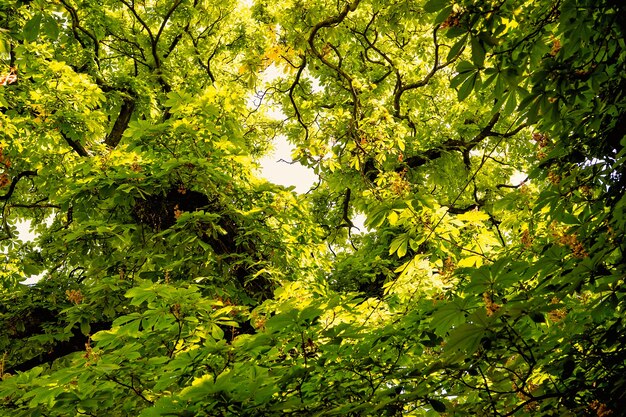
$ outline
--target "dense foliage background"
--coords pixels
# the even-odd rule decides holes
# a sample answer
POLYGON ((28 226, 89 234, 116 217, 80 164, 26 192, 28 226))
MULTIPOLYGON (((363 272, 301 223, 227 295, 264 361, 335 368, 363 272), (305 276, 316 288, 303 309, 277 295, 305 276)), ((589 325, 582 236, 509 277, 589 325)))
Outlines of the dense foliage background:
POLYGON ((0 1, 0 259, 0 412, 12 416, 257 416, 261 415, 436 416, 618 416, 626 399, 625 264, 626 5, 618 0, 401 0, 212 2, 207 0, 0 1), (304 196, 258 178, 258 161, 281 136, 294 144, 293 160, 315 169, 320 182, 304 196), (26 222, 36 236, 32 241, 19 240, 18 225, 26 222), (358 230, 352 222, 357 214, 365 215, 367 230, 358 230), (22 282, 39 275, 36 285, 22 282))

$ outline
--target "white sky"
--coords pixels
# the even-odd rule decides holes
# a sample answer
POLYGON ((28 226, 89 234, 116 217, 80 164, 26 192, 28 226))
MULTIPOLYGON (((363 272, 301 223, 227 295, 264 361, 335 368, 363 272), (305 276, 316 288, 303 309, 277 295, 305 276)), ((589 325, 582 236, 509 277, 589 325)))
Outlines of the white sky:
POLYGON ((318 178, 315 174, 312 169, 305 167, 297 162, 289 164, 292 160, 291 155, 292 147, 284 137, 280 137, 275 140, 274 147, 274 151, 270 153, 260 160, 261 168, 260 175, 273 183, 289 187, 291 186, 295 187, 295 191, 302 194, 307 192, 318 182, 318 178))

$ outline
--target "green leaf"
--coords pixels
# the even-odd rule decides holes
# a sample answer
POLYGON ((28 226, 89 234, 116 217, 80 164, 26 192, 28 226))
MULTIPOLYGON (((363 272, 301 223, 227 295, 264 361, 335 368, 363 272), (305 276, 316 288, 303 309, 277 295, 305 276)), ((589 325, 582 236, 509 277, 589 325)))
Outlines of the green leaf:
POLYGON ((449 52, 447 56, 447 60, 450 61, 458 55, 466 45, 468 35, 465 35, 459 40, 455 42, 455 44, 451 47, 449 52))
POLYGON ((37 39, 39 35, 42 18, 42 14, 38 13, 33 16, 24 26, 22 32, 24 39, 29 42, 33 42, 37 39))
POLYGON ((540 109, 541 101, 541 96, 538 96, 532 103, 528 109, 526 113, 527 121, 527 123, 531 124, 537 122, 540 109))
POLYGON ((399 258, 403 257, 407 253, 410 236, 406 233, 396 237, 392 242, 390 246, 389 253, 391 255, 396 253, 399 258))
POLYGON ((481 340, 485 334, 485 328, 471 323, 465 323, 452 330, 449 337, 445 340, 446 344, 444 348, 447 353, 452 354, 463 353, 466 357, 472 354, 478 349, 481 340))
POLYGON ((516 95, 515 91, 511 91, 508 95, 506 102, 505 102, 503 110, 504 114, 511 114, 515 109, 517 104, 516 95))
POLYGON ((224 338, 224 332, 218 325, 214 324, 211 327, 211 336, 216 340, 220 340, 224 338))
POLYGON ((525 97, 521 101, 518 106, 517 111, 520 112, 524 111, 527 107, 537 99, 537 96, 533 94, 530 94, 525 97))
POLYGON ((80 329, 82 334, 84 335, 88 335, 90 334, 91 328, 89 321, 85 320, 81 320, 80 325, 80 329))
POLYGON ((469 78, 473 76, 473 73, 469 72, 464 72, 456 75, 450 82, 450 87, 455 89, 458 87, 469 78))
POLYGON ((574 215, 568 212, 563 212, 556 216, 558 220, 564 224, 571 225, 578 225, 580 224, 580 220, 574 215))
POLYGON ((42 29, 44 34, 51 40, 56 40, 59 35, 59 27, 56 20, 51 16, 45 16, 42 21, 41 29, 42 29))
POLYGON ((465 311, 467 307, 465 300, 460 299, 447 303, 440 307, 434 312, 430 325, 437 335, 444 336, 449 332, 459 325, 465 322, 465 311))
POLYGON ((444 413, 446 410, 446 405, 442 402, 438 400, 432 398, 428 400, 429 404, 433 407, 434 410, 440 413, 444 413))
POLYGON ((456 71, 459 73, 463 73, 472 72, 476 71, 476 66, 472 63, 468 61, 463 60, 458 63, 456 67, 456 71))
POLYGON ((478 36, 480 40, 481 40, 486 44, 493 47, 493 46, 497 46, 499 42, 499 39, 493 36, 487 32, 481 32, 478 36))
POLYGON ((531 320, 536 323, 545 323, 545 318, 543 314, 535 311, 536 312, 530 312, 529 317, 530 315, 531 320))
POLYGON ((480 39, 476 37, 471 37, 472 57, 472 61, 475 66, 481 69, 484 65, 485 56, 486 52, 484 47, 480 39))
POLYGON ((29 262, 23 264, 23 271, 25 276, 30 277, 36 275, 40 273, 40 267, 29 262))
POLYGON ((433 22, 435 24, 440 24, 447 20, 450 15, 453 11, 453 7, 451 5, 440 10, 433 22))
POLYGON ((310 321, 320 316, 323 312, 324 311, 315 306, 308 306, 299 313, 299 320, 306 321, 310 321))
POLYGON ((466 28, 462 26, 451 26, 446 32, 446 37, 450 38, 454 38, 459 36, 464 35, 468 32, 466 28))
POLYGON ((473 74, 473 75, 467 78, 459 88, 457 94, 458 100, 461 101, 465 100, 471 93, 474 87, 476 80, 476 74, 473 74))
POLYGON ((424 9, 427 13, 431 13, 436 12, 444 8, 449 5, 449 0, 429 0, 423 5, 424 9))
POLYGON ((279 332, 294 325, 297 321, 298 310, 291 310, 290 311, 283 313, 278 314, 270 318, 265 324, 268 331, 279 332))

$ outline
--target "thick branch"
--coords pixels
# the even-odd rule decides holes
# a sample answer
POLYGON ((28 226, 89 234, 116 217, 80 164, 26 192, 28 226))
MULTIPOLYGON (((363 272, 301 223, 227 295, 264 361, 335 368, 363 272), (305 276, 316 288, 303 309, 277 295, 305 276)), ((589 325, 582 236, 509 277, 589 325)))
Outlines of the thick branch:
POLYGON ((206 69, 206 71, 213 84, 216 81, 211 69, 211 61, 222 46, 222 36, 219 37, 215 46, 215 47, 206 60, 206 66, 204 63, 202 58, 204 55, 199 50, 198 46, 200 39, 204 37, 206 38, 213 33, 218 24, 224 20, 230 13, 222 13, 222 9, 219 9, 219 16, 198 35, 195 39, 192 33, 187 26, 184 30, 189 37, 193 45, 197 60, 202 68, 206 69))
POLYGON ((47 196, 38 200, 31 204, 21 203, 10 204, 8 208, 26 208, 30 209, 41 208, 54 208, 59 209, 62 207, 56 204, 45 203, 49 200, 47 196))
POLYGON ((120 112, 109 135, 106 137, 105 144, 111 148, 115 148, 119 143, 125 130, 127 129, 129 123, 133 112, 135 108, 135 99, 131 97, 123 96, 123 101, 120 112))
MULTIPOLYGON (((411 168, 416 168, 421 166, 432 160, 439 158, 443 153, 442 149, 432 149, 422 152, 418 155, 415 155, 405 159, 405 165, 411 168)), ((399 169, 401 170, 405 168, 399 169)))
MULTIPOLYGON (((484 128, 473 138, 467 142, 460 140, 449 139, 437 147, 422 152, 418 155, 411 156, 405 160, 405 165, 411 168, 416 168, 421 166, 432 160, 441 157, 444 151, 459 151, 464 154, 464 161, 467 166, 470 151, 477 145, 488 137, 498 137, 505 138, 510 137, 520 132, 527 124, 522 124, 516 128, 506 133, 499 133, 492 130, 500 119, 500 113, 495 113, 484 128)), ((399 171, 404 168, 398 168, 399 171)))
POLYGON ((5 195, 0 196, 0 200, 9 200, 9 199, 13 193, 18 182, 23 178, 29 176, 35 176, 37 175, 37 171, 23 171, 14 177, 10 184, 9 189, 5 195))
MULTIPOLYGON (((48 350, 32 358, 10 367, 6 368, 5 373, 25 372, 37 366, 46 364, 50 364, 56 360, 75 352, 83 351, 89 338, 77 330, 73 334, 68 341, 58 342, 48 350)), ((112 326, 110 322, 105 322, 101 323, 90 323, 92 333, 102 330, 108 329, 112 326)))
POLYGON ((516 185, 504 184, 497 184, 496 187, 497 189, 506 188, 516 189, 521 187, 522 186, 527 182, 529 177, 526 177, 523 181, 516 185))
POLYGON ((289 97, 295 112, 298 121, 300 125, 304 128, 305 134, 305 144, 307 140, 308 142, 309 132, 308 127, 303 120, 301 114, 297 105, 295 101, 294 95, 294 91, 300 80, 301 75, 306 66, 306 57, 304 54, 302 57, 302 64, 298 68, 295 79, 289 89, 289 97))
POLYGON ((354 227, 354 223, 350 220, 349 215, 349 211, 351 195, 351 189, 346 187, 346 191, 343 202, 342 215, 342 220, 346 223, 344 224, 350 228, 354 227))
POLYGON ((89 154, 80 142, 75 141, 66 135, 64 132, 60 131, 61 135, 64 139, 76 153, 82 157, 87 157, 90 155, 89 154))
POLYGON ((471 149, 487 137, 493 135, 492 129, 498 121, 500 117, 500 112, 496 112, 492 117, 488 123, 468 144, 467 149, 471 149))
POLYGON ((461 54, 463 50, 446 62, 440 63, 439 51, 440 45, 438 42, 437 33, 441 25, 437 25, 433 31, 434 55, 434 61, 431 69, 421 80, 404 85, 398 71, 397 76, 398 78, 394 93, 394 116, 408 121, 412 128, 414 128, 413 124, 409 119, 407 115, 403 115, 401 111, 401 97, 406 91, 419 88, 426 86, 437 72, 455 62, 461 54))
POLYGON ((141 17, 137 12, 134 7, 134 3, 132 4, 125 0, 120 0, 129 10, 137 20, 140 24, 146 31, 150 39, 151 44, 155 44, 155 38, 149 26, 141 17))
POLYGON ((479 208, 479 204, 472 204, 466 207, 459 207, 449 206, 447 212, 453 214, 462 214, 475 210, 479 208))

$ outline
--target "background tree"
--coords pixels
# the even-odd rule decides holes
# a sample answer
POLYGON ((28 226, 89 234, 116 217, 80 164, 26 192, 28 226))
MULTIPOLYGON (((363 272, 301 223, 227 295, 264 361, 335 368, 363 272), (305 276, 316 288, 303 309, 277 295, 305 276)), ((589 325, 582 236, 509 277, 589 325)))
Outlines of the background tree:
POLYGON ((0 272, 2 307, 0 410, 16 415, 162 415, 617 415, 626 389, 623 317, 624 271, 624 6, 613 1, 386 1, 253 3, 219 6, 205 0, 158 2, 111 1, 99 4, 64 1, 2 2, 0 44, 4 68, 0 88, 3 134, 0 144, 0 194, 4 267, 0 272), (294 159, 315 169, 321 183, 304 197, 255 177, 256 162, 278 134, 294 143, 294 159), (30 243, 17 238, 17 220, 28 220, 37 237, 30 243), (352 220, 363 212, 368 230, 357 233, 352 220), (38 273, 43 279, 29 287, 19 282, 38 273), (282 121, 266 113, 281 108, 282 121))

